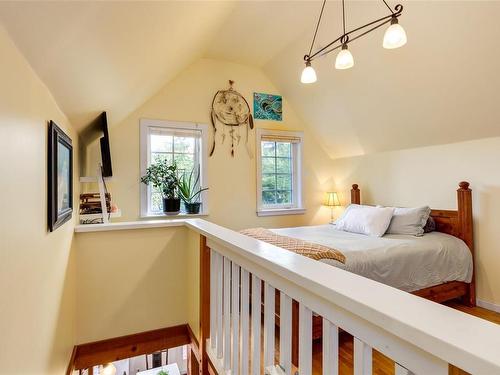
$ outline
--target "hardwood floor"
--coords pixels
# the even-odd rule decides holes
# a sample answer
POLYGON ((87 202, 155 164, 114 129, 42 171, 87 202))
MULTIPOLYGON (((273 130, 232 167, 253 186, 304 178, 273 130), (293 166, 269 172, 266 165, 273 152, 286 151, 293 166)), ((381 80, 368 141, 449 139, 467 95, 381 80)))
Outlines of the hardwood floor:
MULTIPOLYGON (((353 337, 343 332, 340 336, 339 361, 340 359, 339 372, 342 375, 349 375, 353 374, 353 337)), ((490 321, 495 323, 500 324, 500 314, 478 307, 469 308, 456 302, 447 303, 448 306, 464 312, 490 321)), ((394 375, 394 362, 387 357, 378 352, 374 351, 373 356, 373 374, 382 375, 394 375)), ((313 349, 313 374, 322 374, 322 349, 321 340, 317 340, 314 344, 313 349)), ((450 365, 449 375, 466 375, 467 373, 450 365)), ((277 336, 277 363, 279 359, 278 346, 279 338, 277 336)))

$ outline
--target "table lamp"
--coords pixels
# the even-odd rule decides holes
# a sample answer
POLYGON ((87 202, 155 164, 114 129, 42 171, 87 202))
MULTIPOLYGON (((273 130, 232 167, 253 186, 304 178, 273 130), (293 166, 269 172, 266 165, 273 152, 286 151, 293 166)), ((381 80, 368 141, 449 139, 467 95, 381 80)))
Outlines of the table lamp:
POLYGON ((331 222, 335 221, 334 220, 334 207, 336 207, 340 206, 340 203, 337 192, 327 192, 326 195, 325 204, 323 205, 330 207, 331 209, 331 222))

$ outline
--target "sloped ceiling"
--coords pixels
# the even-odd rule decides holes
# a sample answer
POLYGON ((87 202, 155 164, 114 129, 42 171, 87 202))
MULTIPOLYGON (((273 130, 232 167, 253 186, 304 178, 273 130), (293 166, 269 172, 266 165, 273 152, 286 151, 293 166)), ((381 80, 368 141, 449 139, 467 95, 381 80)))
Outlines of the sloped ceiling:
POLYGON ((203 55, 207 44, 231 11, 235 4, 228 2, 55 2, 0 2, 0 20, 34 69, 49 88, 62 109, 77 128, 83 127, 102 110, 107 110, 109 119, 115 124, 154 94, 185 67, 203 55))
MULTIPOLYGON (((285 95, 298 113, 314 130, 327 153, 333 158, 364 154, 383 151, 449 143, 500 135, 499 75, 500 39, 500 2, 458 1, 404 1, 404 12, 400 20, 408 35, 408 44, 396 50, 386 50, 381 47, 384 29, 380 29, 352 43, 350 49, 356 62, 352 69, 342 71, 334 69, 335 54, 315 61, 313 65, 318 75, 318 82, 312 85, 303 85, 298 81, 303 65, 300 58, 309 47, 313 24, 309 34, 291 44, 265 65, 264 70, 285 95)), ((380 2, 348 2, 348 25, 359 25, 385 12, 380 2)), ((326 11, 326 28, 319 31, 319 45, 323 44, 334 35, 340 35, 338 3, 328 3, 326 11)))
MULTIPOLYGON (((200 2, 0 2, 0 20, 22 52, 48 87, 71 122, 81 129, 101 110, 108 110, 111 124, 118 123, 190 64, 203 56, 261 67, 309 127, 332 158, 467 140, 500 135, 498 92, 500 78, 498 73, 500 25, 500 2, 460 1, 406 1, 401 23, 408 33, 408 44, 399 50, 388 51, 380 47, 384 30, 379 30, 353 43, 350 48, 355 58, 355 68, 345 71, 334 70, 334 54, 314 62, 319 80, 315 85, 303 85, 299 82, 303 55, 307 52, 321 5, 320 1, 250 1, 246 2, 206 1, 200 2)), ((346 1, 348 29, 386 14, 387 10, 380 1, 346 1)), ((328 1, 316 45, 321 46, 340 34, 340 2, 328 1)))

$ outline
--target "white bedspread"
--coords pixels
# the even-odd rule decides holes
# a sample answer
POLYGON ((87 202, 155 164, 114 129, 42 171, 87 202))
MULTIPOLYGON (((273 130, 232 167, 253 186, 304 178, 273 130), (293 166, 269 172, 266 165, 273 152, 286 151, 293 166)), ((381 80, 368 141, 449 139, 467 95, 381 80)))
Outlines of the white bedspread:
POLYGON ((337 249, 346 256, 346 264, 326 259, 321 261, 397 288, 409 292, 444 283, 450 281, 458 281, 471 282, 473 266, 471 253, 466 244, 458 238, 438 232, 428 233, 421 237, 416 237, 408 235, 388 235, 378 238, 336 230, 333 225, 323 225, 291 228, 271 229, 274 233, 317 243, 337 249))

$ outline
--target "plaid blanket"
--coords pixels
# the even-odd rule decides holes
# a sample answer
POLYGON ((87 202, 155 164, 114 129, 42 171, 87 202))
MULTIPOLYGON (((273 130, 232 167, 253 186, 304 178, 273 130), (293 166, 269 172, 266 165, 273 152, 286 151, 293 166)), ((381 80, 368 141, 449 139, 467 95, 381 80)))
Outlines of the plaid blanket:
POLYGON ((269 230, 264 228, 253 228, 249 229, 241 230, 240 233, 285 249, 310 258, 315 260, 328 259, 336 260, 342 263, 345 263, 345 256, 338 250, 321 245, 286 236, 283 236, 276 234, 269 230))

